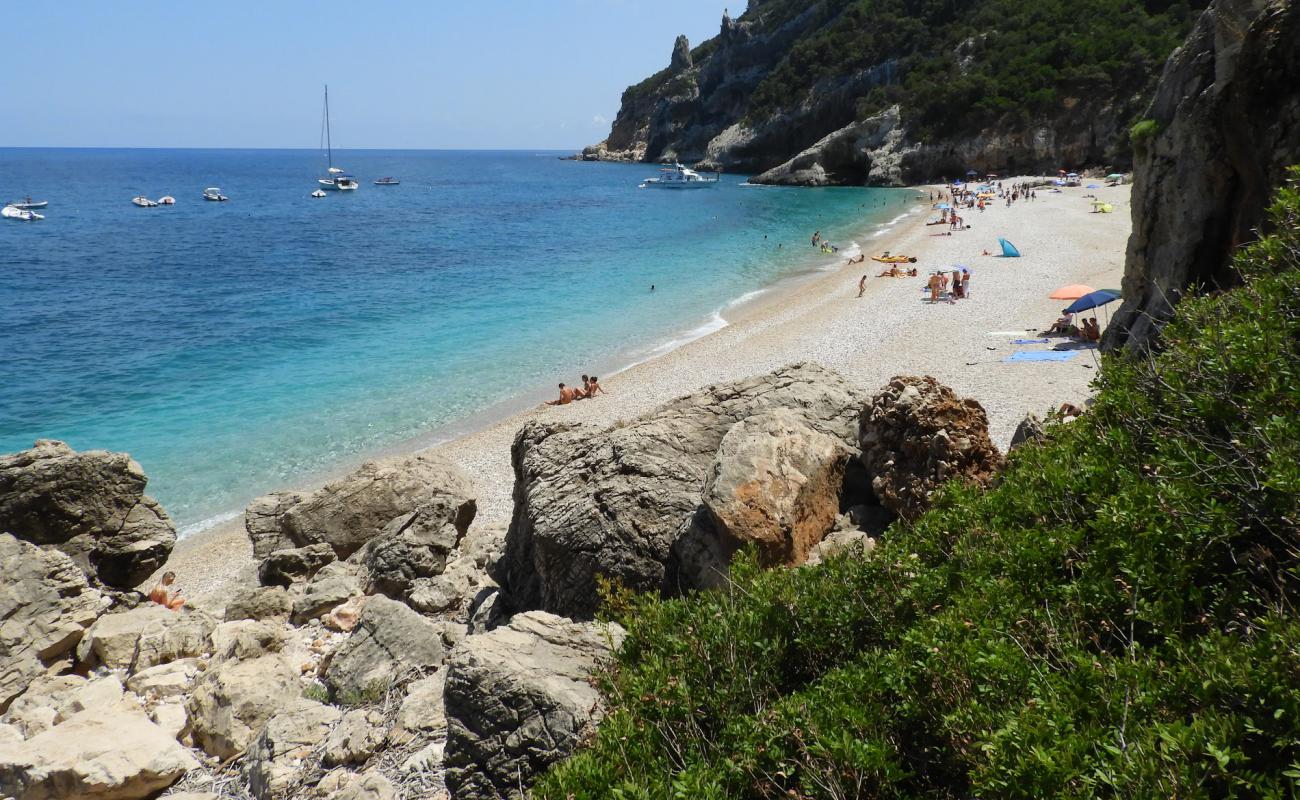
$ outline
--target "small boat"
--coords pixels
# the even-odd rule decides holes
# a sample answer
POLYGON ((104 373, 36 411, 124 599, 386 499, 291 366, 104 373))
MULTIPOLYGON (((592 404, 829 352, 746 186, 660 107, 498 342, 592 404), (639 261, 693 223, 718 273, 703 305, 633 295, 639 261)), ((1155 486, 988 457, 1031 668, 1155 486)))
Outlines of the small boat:
POLYGON ((48 204, 48 201, 34 201, 29 194, 23 201, 11 201, 8 205, 20 210, 36 210, 45 208, 48 204))
POLYGON ((156 207, 160 204, 143 196, 135 196, 131 202, 138 207, 147 208, 156 207))
POLYGON ((205 200, 212 201, 226 201, 230 198, 221 193, 220 187, 208 187, 203 190, 203 196, 205 200))
POLYGON ((174 197, 169 195, 161 197, 157 202, 161 205, 174 205, 176 201, 174 197))
POLYGON ((322 198, 326 196, 326 192, 322 189, 317 189, 311 192, 311 197, 318 198, 322 198))
POLYGON ((668 188, 677 189, 706 188, 719 184, 720 176, 715 173, 711 179, 676 162, 673 166, 662 168, 658 177, 646 179, 640 186, 645 187, 668 188))
POLYGON ((332 141, 330 131, 330 120, 328 98, 328 86, 326 86, 324 97, 324 123, 325 143, 327 151, 327 176, 317 180, 323 189, 335 191, 355 191, 359 186, 358 180, 347 174, 341 169, 334 166, 332 162, 332 141))
POLYGON ((383 177, 372 181, 376 185, 381 185, 385 186, 392 185, 400 185, 400 180, 392 177, 383 177))
POLYGON ((31 221, 44 219, 44 216, 28 209, 19 208, 13 205, 5 205, 0 211, 0 216, 8 219, 12 219, 22 221, 31 221))

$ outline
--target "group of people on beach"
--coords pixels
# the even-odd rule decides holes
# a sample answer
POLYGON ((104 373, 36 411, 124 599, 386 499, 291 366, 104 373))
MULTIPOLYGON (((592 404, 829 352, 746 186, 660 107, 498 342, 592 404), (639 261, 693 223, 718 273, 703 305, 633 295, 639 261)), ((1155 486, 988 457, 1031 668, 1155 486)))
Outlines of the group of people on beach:
POLYGON ((1096 317, 1081 319, 1076 325, 1071 314, 1066 313, 1052 324, 1045 334, 1075 337, 1090 342, 1099 342, 1101 338, 1101 331, 1096 317))
POLYGON ((933 304, 939 301, 942 293, 947 292, 947 297, 949 304, 954 304, 957 299, 968 299, 970 295, 970 270, 965 267, 951 271, 951 280, 945 271, 936 271, 930 275, 926 286, 930 293, 929 303, 933 304))
POLYGON ((581 375, 582 388, 568 386, 562 382, 558 384, 559 396, 556 400, 546 401, 546 405, 566 405, 578 400, 594 398, 599 393, 609 394, 599 383, 598 376, 581 375))

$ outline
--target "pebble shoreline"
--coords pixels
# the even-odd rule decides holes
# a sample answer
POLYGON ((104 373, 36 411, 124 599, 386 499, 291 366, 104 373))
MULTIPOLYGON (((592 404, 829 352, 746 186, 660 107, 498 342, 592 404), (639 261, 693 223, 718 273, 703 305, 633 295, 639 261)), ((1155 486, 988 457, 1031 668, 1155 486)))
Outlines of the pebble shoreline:
MULTIPOLYGON (((883 266, 871 260, 777 287, 748 305, 729 312, 727 327, 602 380, 609 394, 567 406, 532 408, 433 448, 463 469, 477 483, 479 521, 499 523, 510 519, 513 478, 509 450, 516 431, 528 420, 541 419, 606 426, 644 413, 665 402, 709 384, 736 380, 800 361, 813 361, 835 370, 869 393, 899 374, 930 375, 985 406, 994 443, 1005 451, 1016 426, 1028 412, 1042 413, 1068 400, 1077 404, 1087 395, 1099 363, 1096 351, 1082 350, 1067 362, 1003 362, 1017 347, 1004 332, 1046 329, 1067 303, 1047 297, 1062 284, 1083 283, 1098 289, 1120 286, 1126 243, 1131 227, 1128 185, 1095 189, 1038 190, 1037 200, 964 212, 970 228, 946 237, 947 227, 924 225, 937 216, 926 197, 939 187, 919 187, 915 212, 881 234, 867 229, 858 239, 868 256, 887 251, 917 256, 918 277, 876 278, 883 266), (971 298, 931 305, 922 289, 929 271, 955 264, 971 268, 971 298), (1023 258, 982 257, 984 249, 997 254, 999 235, 1017 244, 1023 258), (1086 193, 1116 206, 1114 214, 1093 214, 1086 193), (868 274, 865 296, 858 298, 858 280, 868 274)), ((168 564, 196 604, 221 606, 231 587, 255 583, 255 567, 241 517, 179 541, 168 564)), ((1106 310, 1093 312, 1105 327, 1106 310)), ((1023 349, 1046 349, 1049 345, 1026 345, 1023 349)))

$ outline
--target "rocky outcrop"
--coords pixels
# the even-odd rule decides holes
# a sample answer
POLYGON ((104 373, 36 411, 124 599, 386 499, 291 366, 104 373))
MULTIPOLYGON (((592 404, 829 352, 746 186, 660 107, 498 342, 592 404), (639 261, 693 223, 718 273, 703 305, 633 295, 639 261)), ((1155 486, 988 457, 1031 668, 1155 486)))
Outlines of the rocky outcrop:
POLYGON ((445 653, 438 627, 434 623, 403 604, 381 596, 374 596, 367 601, 356 628, 348 639, 333 655, 323 677, 333 699, 354 702, 369 695, 386 691, 389 683, 412 669, 434 669, 442 663, 445 653))
POLYGON ((730 552, 751 544, 757 547, 760 563, 767 566, 799 564, 832 527, 838 516, 845 469, 853 452, 836 438, 811 428, 798 413, 784 407, 750 417, 736 424, 724 436, 703 488, 703 503, 726 549, 730 552))
POLYGON ((139 465, 125 454, 102 451, 77 452, 58 440, 39 440, 32 449, 0 458, 0 531, 41 546, 54 547, 69 555, 91 579, 108 586, 127 589, 139 584, 165 562, 176 540, 174 525, 161 507, 143 493, 148 480, 139 465))
POLYGON ((227 604, 223 615, 226 621, 275 619, 288 620, 293 607, 293 599, 287 590, 281 586, 249 587, 238 591, 227 604))
POLYGON ((597 602, 596 576, 612 577, 633 590, 674 593, 706 569, 692 563, 679 568, 676 562, 706 547, 674 554, 674 543, 704 515, 701 492, 724 437, 740 421, 782 407, 798 415, 807 427, 856 449, 856 414, 863 400, 838 374, 812 364, 800 364, 736 383, 713 386, 672 402, 636 420, 603 431, 592 426, 532 423, 521 429, 513 445, 515 507, 504 554, 494 574, 514 609, 538 608, 575 617, 590 617, 597 602))
POLYGON ((107 602, 99 592, 89 586, 85 575, 68 556, 56 550, 47 550, 0 533, 0 712, 4 711, 12 700, 26 689, 30 682, 71 657, 87 630, 104 611, 107 602))
POLYGON ((203 611, 188 609, 178 612, 153 604, 146 604, 125 612, 104 615, 89 629, 78 649, 78 661, 88 668, 105 667, 133 672, 178 659, 203 655, 209 648, 211 634, 217 622, 203 611))
POLYGON ((881 113, 852 123, 829 134, 788 161, 751 178, 750 183, 785 185, 818 186, 852 184, 857 185, 904 186, 904 159, 917 153, 919 145, 906 142, 899 106, 894 106, 881 113))
POLYGON ((1243 243, 1253 240, 1265 217, 1264 211, 1287 166, 1300 162, 1300 4, 1292 0, 1216 0, 1201 16, 1186 42, 1170 57, 1144 121, 1133 130, 1137 137, 1132 204, 1133 229, 1128 245, 1123 284, 1123 302, 1107 329, 1102 346, 1145 349, 1172 315, 1175 304, 1189 290, 1224 288, 1240 280, 1231 267, 1231 253, 1243 243))
POLYGON ((289 797, 299 778, 301 765, 311 756, 313 751, 329 734, 332 726, 340 719, 342 712, 337 708, 298 697, 273 715, 248 749, 245 768, 250 790, 258 800, 276 800, 289 797))
POLYGON ((126 800, 152 797, 199 764, 172 736, 138 712, 93 709, 76 714, 57 727, 39 734, 13 748, 0 748, 0 795, 26 800, 126 800))
MULTIPOLYGON (((1130 157, 1126 126, 1146 103, 1154 84, 1152 68, 1168 55, 1134 46, 1124 67, 1096 62, 1088 79, 1063 75, 1048 91, 1057 97, 1050 105, 999 110, 943 100, 944 110, 935 113, 935 93, 918 89, 907 73, 918 65, 955 82, 999 71, 988 61, 1027 47, 1052 46, 1035 38, 1074 21, 1066 16, 1028 33, 1015 24, 969 36, 961 17, 936 8, 913 10, 906 21, 936 34, 932 40, 943 52, 899 51, 892 40, 900 34, 885 10, 866 19, 853 3, 808 2, 775 9, 754 4, 738 19, 724 15, 718 35, 693 50, 679 36, 667 68, 626 90, 606 140, 582 150, 584 160, 697 162, 703 168, 762 174, 761 183, 902 185, 964 174, 967 169, 1015 174, 1046 174, 1063 165, 1126 165, 1130 157)), ((1178 30, 1179 22, 1155 16, 1139 21, 1112 22, 1178 30)))
POLYGON ((593 623, 579 624, 542 612, 530 612, 514 616, 509 625, 479 636, 468 637, 455 651, 447 669, 445 696, 448 730, 446 761, 448 786, 458 800, 521 798, 536 776, 550 765, 568 756, 602 713, 599 695, 590 682, 594 669, 622 643, 622 629, 593 623))
POLYGON ((954 479, 986 484, 1002 465, 1002 457, 989 438, 987 417, 981 405, 972 398, 961 398, 931 377, 900 376, 895 378, 862 409, 859 428, 861 459, 872 479, 872 486, 881 504, 905 518, 916 518, 928 508, 930 493, 944 482, 954 479))
POLYGON ((361 583, 357 575, 357 567, 343 562, 334 562, 320 569, 303 588, 301 593, 293 600, 292 617, 294 624, 300 625, 327 614, 362 593, 361 583))
POLYGON ((278 655, 271 654, 243 661, 229 660, 211 666, 198 682, 187 704, 195 744, 211 755, 226 760, 243 752, 271 717, 301 697, 302 687, 297 671, 278 655))
POLYGON ((428 453, 365 462, 358 470, 309 494, 281 493, 259 498, 245 511, 245 526, 257 557, 263 560, 258 574, 264 584, 288 585, 307 578, 331 559, 346 559, 365 547, 364 557, 374 570, 377 590, 402 595, 413 579, 440 572, 447 555, 471 523, 476 512, 473 485, 458 469, 442 458, 428 453))

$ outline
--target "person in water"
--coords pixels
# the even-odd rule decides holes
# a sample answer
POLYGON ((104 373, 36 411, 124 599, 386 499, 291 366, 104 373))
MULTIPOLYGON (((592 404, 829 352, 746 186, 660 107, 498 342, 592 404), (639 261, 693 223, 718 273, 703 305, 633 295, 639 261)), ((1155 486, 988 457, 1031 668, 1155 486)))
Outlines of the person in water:
POLYGON ((559 395, 558 399, 551 401, 546 401, 546 405, 563 405, 572 403, 576 399, 577 395, 576 391, 562 383, 558 383, 559 395))
POLYGON ((180 597, 181 589, 177 588, 173 589, 176 577, 175 572, 169 571, 162 576, 160 580, 151 590, 148 598, 153 602, 172 610, 179 610, 185 603, 185 599, 180 597))

